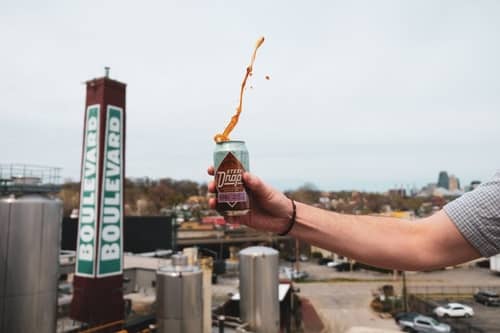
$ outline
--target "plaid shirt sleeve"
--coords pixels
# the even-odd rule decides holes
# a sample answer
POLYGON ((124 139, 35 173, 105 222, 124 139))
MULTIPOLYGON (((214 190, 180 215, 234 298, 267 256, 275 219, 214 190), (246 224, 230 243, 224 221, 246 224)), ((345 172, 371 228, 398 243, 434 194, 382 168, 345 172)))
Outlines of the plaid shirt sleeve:
POLYGON ((498 172, 493 179, 480 185, 473 191, 466 193, 460 197, 444 206, 444 210, 457 227, 462 234, 470 243, 474 247, 485 257, 489 257, 500 253, 500 172, 498 172))

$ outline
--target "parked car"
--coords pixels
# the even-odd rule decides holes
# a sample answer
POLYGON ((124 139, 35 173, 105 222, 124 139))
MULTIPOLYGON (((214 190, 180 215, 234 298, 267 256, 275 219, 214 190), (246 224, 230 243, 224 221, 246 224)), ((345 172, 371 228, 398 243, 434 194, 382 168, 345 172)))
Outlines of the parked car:
POLYGON ((292 279, 295 280, 301 280, 305 279, 310 275, 307 272, 303 271, 299 271, 293 270, 292 273, 292 279))
MULTIPOLYGON (((351 270, 351 264, 348 262, 343 262, 335 266, 335 269, 340 272, 349 271, 351 270)), ((352 270, 359 270, 360 268, 358 263, 353 263, 352 266, 352 270)))
POLYGON ((301 280, 306 279, 309 275, 307 272, 303 271, 298 271, 293 268, 287 267, 282 267, 280 270, 283 275, 288 279, 293 280, 301 280))
POLYGON ((300 254, 299 259, 301 262, 305 262, 309 260, 309 257, 308 256, 304 254, 300 254))
POLYGON ((430 317, 420 315, 411 319, 407 318, 403 318, 398 321, 398 325, 402 328, 403 331, 407 332, 430 333, 447 333, 452 331, 449 325, 441 323, 434 319, 430 317))
POLYGON ((318 264, 321 265, 327 265, 328 263, 333 261, 333 259, 329 258, 321 258, 318 260, 318 264))
POLYGON ((500 299, 499 295, 495 292, 486 290, 480 290, 474 294, 474 299, 479 303, 486 304, 484 305, 491 306, 500 306, 500 299))
POLYGON ((341 265, 341 262, 335 261, 333 261, 333 260, 329 262, 325 265, 328 267, 333 268, 339 265, 340 263, 341 265))
POLYGON ((396 323, 399 324, 399 321, 402 320, 406 320, 413 321, 414 318, 421 315, 420 313, 414 312, 398 312, 394 317, 396 323))
POLYGON ((466 305, 465 305, 458 303, 448 303, 447 305, 441 306, 436 307, 433 312, 439 317, 470 317, 474 315, 474 312, 472 308, 466 305))

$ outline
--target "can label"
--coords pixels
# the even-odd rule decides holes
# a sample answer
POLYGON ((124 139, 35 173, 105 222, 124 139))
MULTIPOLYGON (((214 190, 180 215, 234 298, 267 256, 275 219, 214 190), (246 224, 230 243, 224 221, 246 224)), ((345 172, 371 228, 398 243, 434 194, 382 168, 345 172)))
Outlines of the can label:
POLYGON ((244 186, 242 177, 245 170, 244 166, 232 152, 227 152, 224 158, 217 169, 215 175, 216 188, 217 192, 218 210, 226 215, 242 215, 247 213, 249 209, 249 200, 244 186))
POLYGON ((226 203, 231 207, 235 207, 237 203, 247 201, 247 196, 243 184, 242 177, 244 170, 242 165, 230 151, 221 164, 217 172, 217 180, 218 202, 222 203, 226 203))

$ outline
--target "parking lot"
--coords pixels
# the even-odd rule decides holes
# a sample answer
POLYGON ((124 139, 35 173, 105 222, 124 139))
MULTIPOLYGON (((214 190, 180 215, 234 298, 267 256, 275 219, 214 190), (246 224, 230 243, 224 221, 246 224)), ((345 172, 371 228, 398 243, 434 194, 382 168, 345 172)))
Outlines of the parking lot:
MULTIPOLYGON (((383 319, 369 307, 373 291, 385 284, 392 284, 398 293, 402 288, 401 279, 390 274, 362 270, 353 272, 337 272, 333 269, 325 266, 320 266, 315 262, 301 263, 301 268, 309 273, 309 281, 305 283, 298 283, 302 295, 309 298, 330 328, 331 333, 343 333, 354 327, 366 327, 382 329, 386 332, 399 331, 393 319, 383 319)), ((429 272, 413 272, 407 273, 407 282, 409 287, 415 286, 424 289, 428 286, 436 286, 445 291, 457 291, 472 290, 470 286, 500 286, 500 276, 492 274, 488 269, 483 269, 472 266, 467 266, 459 268, 429 272)), ((473 325, 479 327, 485 332, 500 332, 500 308, 492 308, 476 303, 471 299, 466 299, 462 297, 458 299, 449 299, 471 304, 476 312, 476 316, 467 320, 473 325)), ((466 319, 450 319, 451 324, 460 325, 466 319)), ((434 298, 439 304, 446 303, 445 299, 434 298)))
MULTIPOLYGON (((476 302, 472 299, 458 299, 454 300, 438 300, 435 302, 439 305, 445 305, 449 302, 457 302, 472 307, 474 311, 474 316, 469 318, 456 318, 442 319, 438 318, 438 320, 448 323, 451 326, 455 328, 455 331, 464 332, 468 332, 468 327, 471 326, 474 328, 482 330, 485 333, 500 333, 500 307, 493 307, 484 305, 476 302)), ((475 329, 473 332, 477 332, 475 329)))

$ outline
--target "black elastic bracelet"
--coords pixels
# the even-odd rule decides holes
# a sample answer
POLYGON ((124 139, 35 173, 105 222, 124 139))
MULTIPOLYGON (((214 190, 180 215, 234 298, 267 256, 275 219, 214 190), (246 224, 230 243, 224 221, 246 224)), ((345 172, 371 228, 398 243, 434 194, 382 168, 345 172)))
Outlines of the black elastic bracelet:
POLYGON ((280 236, 285 236, 290 232, 294 225, 296 221, 296 205, 293 199, 290 199, 292 203, 293 210, 291 220, 290 218, 289 223, 285 231, 278 234, 280 236))

